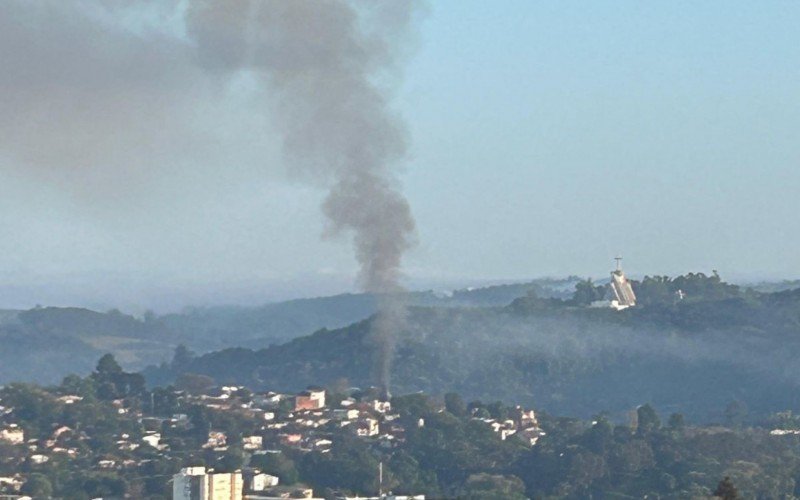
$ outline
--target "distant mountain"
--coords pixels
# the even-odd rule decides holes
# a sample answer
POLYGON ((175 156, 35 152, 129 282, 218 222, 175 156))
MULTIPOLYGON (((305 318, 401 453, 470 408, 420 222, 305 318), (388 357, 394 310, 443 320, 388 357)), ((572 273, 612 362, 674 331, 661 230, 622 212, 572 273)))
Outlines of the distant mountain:
MULTIPOLYGON (((334 296, 292 300, 253 308, 233 307, 221 307, 189 309, 181 313, 164 316, 158 319, 185 344, 197 352, 202 352, 234 346, 256 348, 282 343, 324 327, 330 329, 340 328, 373 315, 377 310, 377 301, 375 296, 367 294, 343 294, 334 296)), ((540 279, 527 282, 451 291, 440 293, 429 291, 412 292, 408 294, 408 303, 412 305, 440 307, 483 307, 507 305, 532 291, 541 297, 556 297, 565 298, 571 295, 578 277, 569 277, 562 279, 540 279)))
MULTIPOLYGON (((734 400, 757 416, 781 410, 800 410, 800 314, 800 290, 761 295, 721 284, 689 300, 664 302, 622 311, 578 307, 562 302, 528 296, 507 307, 477 308, 415 307, 410 311, 407 327, 397 335, 392 368, 392 384, 400 394, 420 390, 435 394, 456 391, 470 398, 493 398, 533 405, 552 413, 590 417, 598 411, 607 411, 620 420, 637 405, 648 402, 665 411, 681 412, 698 421, 723 421, 726 407, 734 400)), ((279 390, 297 390, 313 383, 366 386, 377 383, 379 342, 370 334, 371 319, 334 331, 325 330, 262 350, 228 349, 200 356, 180 366, 151 367, 144 372, 152 384, 165 384, 186 372, 209 375, 221 383, 234 383, 279 390)))
MULTIPOLYGON (((148 315, 140 319, 114 310, 102 313, 81 308, 38 307, 27 311, 0 310, 0 343, 5 346, 0 351, 0 384, 12 381, 58 382, 65 374, 90 372, 99 356, 110 351, 126 369, 137 369, 170 360, 174 350, 180 343, 199 354, 231 347, 247 347, 256 349, 283 343, 323 328, 336 329, 367 318, 376 312, 376 297, 368 294, 344 294, 335 296, 293 300, 256 307, 221 307, 188 309, 181 313, 162 316, 148 315)), ((568 293, 576 278, 567 278, 562 280, 551 279, 457 291, 441 294, 430 291, 409 293, 410 304, 441 307, 505 305, 531 291, 544 296, 562 296, 568 293)))
POLYGON ((763 293, 771 293, 796 289, 800 289, 800 280, 783 280, 781 281, 762 281, 755 283, 746 283, 741 286, 763 293))
POLYGON ((102 313, 80 308, 36 308, 26 311, 11 311, 0 315, 0 341, 5 346, 0 352, 0 384, 12 381, 29 381, 45 383, 56 382, 69 373, 85 373, 93 368, 99 356, 106 352, 114 352, 126 366, 141 366, 164 358, 174 337, 158 323, 145 322, 116 311, 102 313))

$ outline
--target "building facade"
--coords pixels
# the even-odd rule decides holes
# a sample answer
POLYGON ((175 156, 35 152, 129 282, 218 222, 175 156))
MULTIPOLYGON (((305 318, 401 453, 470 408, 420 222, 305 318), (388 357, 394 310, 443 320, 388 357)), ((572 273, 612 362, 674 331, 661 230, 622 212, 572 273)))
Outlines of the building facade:
POLYGON ((206 471, 205 467, 190 467, 181 470, 178 474, 173 476, 173 500, 242 500, 243 480, 240 472, 230 473, 215 473, 206 471))

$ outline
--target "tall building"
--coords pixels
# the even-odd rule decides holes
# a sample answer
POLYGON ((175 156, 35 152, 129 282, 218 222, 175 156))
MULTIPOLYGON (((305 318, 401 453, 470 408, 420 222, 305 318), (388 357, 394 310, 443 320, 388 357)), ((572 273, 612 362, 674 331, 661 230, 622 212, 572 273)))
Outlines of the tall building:
POLYGON ((611 300, 613 307, 619 310, 635 306, 636 304, 636 297, 629 281, 624 274, 621 267, 621 256, 615 259, 617 263, 616 270, 611 273, 611 279, 610 286, 612 294, 611 300))
POLYGON ((210 471, 206 471, 205 467, 188 467, 173 476, 173 500, 242 500, 243 481, 241 472, 227 473, 214 473, 210 471))

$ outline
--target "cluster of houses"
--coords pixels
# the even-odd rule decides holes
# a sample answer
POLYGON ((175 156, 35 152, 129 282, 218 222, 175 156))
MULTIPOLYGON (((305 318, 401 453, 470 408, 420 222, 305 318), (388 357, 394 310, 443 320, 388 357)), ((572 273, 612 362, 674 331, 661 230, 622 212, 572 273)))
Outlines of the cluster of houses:
MULTIPOLYGON (((86 441, 90 437, 83 432, 76 432, 71 428, 65 425, 55 425, 50 435, 45 439, 28 438, 22 428, 18 424, 6 421, 7 417, 12 415, 14 408, 4 406, 0 400, 0 445, 12 446, 23 451, 17 465, 21 465, 22 461, 26 461, 31 466, 38 466, 48 462, 55 457, 64 457, 71 460, 78 456, 80 450, 72 444, 78 441, 86 441)), ((11 475, 0 475, 0 494, 8 492, 19 492, 25 482, 25 477, 18 472, 11 475)), ((77 396, 62 397, 54 398, 62 404, 71 404, 82 399, 77 396)), ((0 460, 14 460, 14 457, 4 456, 0 451, 0 460)))
POLYGON ((498 434, 501 440, 505 440, 511 437, 519 439, 529 446, 534 446, 540 438, 546 434, 542 431, 536 418, 534 410, 529 409, 525 409, 520 406, 516 406, 511 412, 508 419, 495 419, 476 415, 477 412, 473 411, 473 418, 481 421, 490 426, 493 431, 498 434))
MULTIPOLYGON (((200 407, 210 412, 227 413, 249 423, 247 432, 233 436, 221 428, 209 428, 201 446, 205 451, 223 454, 232 447, 243 449, 250 456, 282 453, 286 451, 328 453, 345 433, 366 440, 378 448, 389 449, 402 445, 406 437, 406 425, 425 426, 424 419, 404 420, 393 409, 390 401, 374 396, 349 397, 335 396, 333 401, 322 387, 310 387, 297 395, 268 392, 252 393, 242 386, 224 386, 193 393, 176 390, 172 393, 180 408, 200 407)), ((225 476, 200 467, 188 467, 172 478, 174 498, 209 500, 287 498, 313 498, 313 491, 307 488, 280 485, 278 477, 266 471, 246 469, 225 476), (212 492, 198 496, 200 491, 212 492)), ((168 457, 172 455, 170 435, 193 429, 192 418, 181 412, 167 417, 144 414, 141 408, 123 400, 114 400, 111 404, 120 417, 134 419, 140 424, 135 434, 122 433, 114 435, 114 445, 120 452, 95 456, 94 469, 125 471, 141 467, 147 461, 140 452, 168 457)), ((80 442, 90 439, 84 432, 54 422, 52 433, 45 439, 27 439, 22 428, 3 417, 14 410, 0 405, 0 444, 10 445, 19 450, 18 464, 40 465, 59 455, 69 458, 77 458, 81 452, 80 442)), ((484 414, 473 414, 472 418, 483 422, 503 439, 515 438, 533 446, 542 434, 533 411, 516 407, 506 420, 491 419, 484 414)), ((19 474, 0 478, 0 493, 18 492, 26 479, 19 474)), ((82 400, 78 395, 54 396, 62 405, 72 405, 82 400)), ((361 394, 378 394, 369 391, 361 394)))
MULTIPOLYGON (((243 449, 254 454, 265 453, 286 447, 304 451, 329 452, 336 436, 344 431, 360 438, 371 438, 387 448, 403 442, 405 430, 399 423, 399 415, 392 413, 391 402, 378 399, 357 400, 351 397, 345 398, 332 405, 328 404, 326 390, 313 386, 296 395, 267 392, 251 394, 243 387, 225 386, 198 396, 182 394, 188 403, 201 405, 213 411, 232 412, 258 423, 256 432, 240 437, 243 449)), ((234 444, 222 429, 211 429, 204 447, 219 452, 225 451, 234 444)), ((168 419, 149 417, 143 419, 146 428, 157 429, 163 428, 164 422, 173 426, 188 425, 188 416, 177 414, 168 419)), ((152 447, 166 446, 160 441, 160 432, 153 430, 147 432, 145 438, 152 447)))

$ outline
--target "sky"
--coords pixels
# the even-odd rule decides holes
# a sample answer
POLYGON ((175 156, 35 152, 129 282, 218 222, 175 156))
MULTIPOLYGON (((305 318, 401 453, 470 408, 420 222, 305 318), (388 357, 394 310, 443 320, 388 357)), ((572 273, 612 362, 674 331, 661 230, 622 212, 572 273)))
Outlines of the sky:
MULTIPOLYGON (((735 280, 800 278, 800 200, 800 46, 796 41, 800 2, 743 2, 572 2, 437 0, 420 9, 392 68, 380 77, 392 111, 406 121, 409 153, 397 175, 416 221, 416 244, 404 259, 405 284, 412 288, 438 288, 563 275, 605 276, 619 253, 632 276, 715 270, 735 280)), ((188 305, 243 304, 357 290, 357 264, 348 238, 326 236, 326 222, 319 208, 327 194, 320 184, 293 176, 281 151, 280 134, 255 82, 243 77, 225 82, 207 75, 184 56, 182 10, 166 0, 91 10, 92 2, 11 2, 0 7, 0 59, 8 70, 0 78, 0 255, 0 307, 28 307, 35 304, 170 310, 188 305)))

